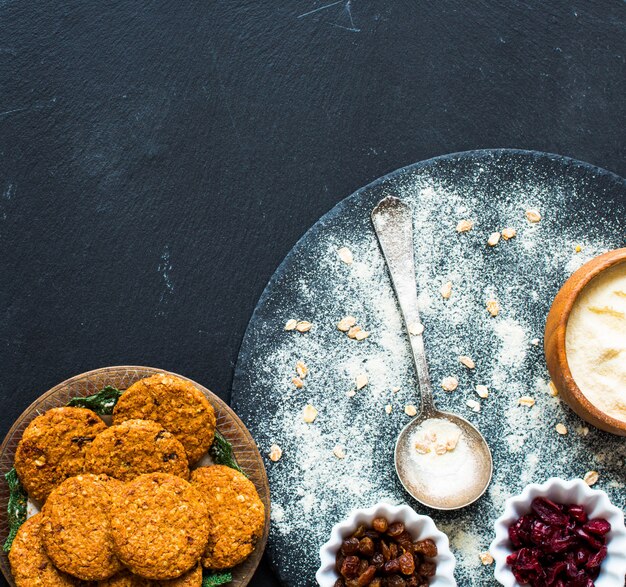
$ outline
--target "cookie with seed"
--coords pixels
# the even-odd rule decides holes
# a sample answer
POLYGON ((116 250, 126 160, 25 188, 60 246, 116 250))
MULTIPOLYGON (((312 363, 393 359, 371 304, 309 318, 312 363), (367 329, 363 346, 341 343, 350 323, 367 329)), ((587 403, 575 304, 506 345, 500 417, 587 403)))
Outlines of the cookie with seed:
POLYGON ((201 587, 202 583, 202 568, 199 563, 196 567, 175 579, 169 580, 157 581, 143 578, 133 574, 127 570, 123 571, 114 577, 104 581, 98 582, 98 587, 201 587))
POLYGON ((139 419, 156 421, 175 436, 185 448, 190 466, 194 464, 207 452, 213 441, 216 422, 214 410, 205 396, 190 382, 168 374, 161 373, 138 381, 129 387, 121 396, 114 409, 113 416, 114 425, 126 420, 139 419))
POLYGON ((111 533, 118 558, 134 573, 145 578, 156 580, 174 579, 193 568, 199 561, 208 539, 209 516, 202 495, 190 483, 179 477, 163 473, 150 473, 138 477, 124 485, 116 496, 111 511, 111 533))
POLYGON ((129 420, 110 427, 98 434, 87 450, 85 458, 85 472, 102 473, 123 481, 129 481, 142 474, 154 472, 168 473, 188 479, 189 473, 186 452, 181 443, 169 432, 156 422, 145 420, 129 420))
POLYGON ((17 587, 73 587, 82 586, 83 582, 64 573, 55 568, 52 562, 44 550, 41 538, 42 520, 42 514, 36 514, 23 523, 19 529, 13 543, 8 557, 14 581, 17 587))
POLYGON ((265 519, 265 509, 253 483, 242 474, 231 468, 219 465, 197 468, 191 475, 191 482, 201 493, 207 505, 210 520, 209 527, 209 539, 202 558, 202 565, 211 569, 227 569, 240 563, 252 553, 259 537, 263 534, 265 519))
POLYGON ((97 435, 107 427, 97 414, 85 408, 68 407, 52 408, 34 419, 25 430, 16 450, 15 465, 20 481, 31 498, 43 502, 53 489, 69 477, 79 474, 83 471, 85 451, 97 435))
POLYGON ((42 510, 42 540, 46 552, 57 568, 80 579, 91 581, 106 579, 120 571, 123 567, 115 553, 110 532, 109 515, 113 498, 123 485, 121 482, 105 475, 84 474, 66 480, 50 494, 42 510))

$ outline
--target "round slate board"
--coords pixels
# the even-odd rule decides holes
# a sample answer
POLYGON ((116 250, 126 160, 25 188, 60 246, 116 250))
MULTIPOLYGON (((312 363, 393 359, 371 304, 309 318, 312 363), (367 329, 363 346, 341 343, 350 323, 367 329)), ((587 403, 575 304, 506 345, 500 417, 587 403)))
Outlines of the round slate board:
POLYGON ((626 182, 616 175, 574 160, 536 152, 497 150, 455 154, 415 164, 383 177, 342 201, 305 234, 277 270, 259 301, 244 338, 234 378, 232 404, 251 432, 265 457, 273 502, 268 555, 285 586, 313 585, 320 545, 326 540, 333 525, 354 508, 369 506, 381 500, 410 504, 417 512, 430 514, 440 528, 448 533, 457 559, 457 580, 462 586, 495 585, 492 567, 483 567, 477 557, 492 540, 492 526, 506 498, 519 492, 526 484, 554 476, 577 477, 592 469, 600 471, 600 487, 608 492, 616 506, 625 507, 624 471, 626 452, 623 440, 588 427, 550 392, 542 348, 543 327, 551 301, 566 277, 586 260, 607 249, 625 246, 626 182), (436 389, 436 401, 442 409, 457 411, 474 422, 487 438, 494 455, 494 477, 487 494, 474 505, 457 512, 434 512, 413 501, 398 484, 392 464, 395 437, 408 420, 403 406, 415 402, 413 368, 390 283, 370 222, 370 211, 381 198, 391 193, 405 199, 414 209, 416 262, 426 348, 434 385, 450 374, 459 378, 459 388, 451 393, 436 389), (358 343, 337 330, 336 322, 351 313, 371 335, 358 343), (494 247, 486 246, 490 234, 505 227, 517 228, 517 236, 494 247), (283 330, 288 319, 308 320, 314 324, 308 333, 283 330), (309 368, 302 390, 292 384, 297 360, 309 368), (309 402, 320 412, 314 424, 305 424, 300 416, 309 402), (454 227, 462 217, 474 220, 474 230, 459 235, 454 227), (336 250, 344 245, 352 251, 355 261, 348 265, 339 259, 336 250), (369 383, 350 398, 357 374, 367 374, 369 383), (271 462, 266 456, 274 442, 284 451, 279 462, 271 462), (494 319, 486 310, 487 299, 497 299, 502 310, 494 319), (526 221, 525 210, 538 208, 543 220, 535 224, 526 221), (477 364, 472 371, 459 364, 458 355, 470 355, 477 364), (481 400, 473 390, 478 383, 489 386, 490 397, 481 400), (449 280, 454 286, 449 300, 443 299, 439 290, 449 280), (519 406, 518 399, 527 394, 537 401, 533 407, 519 406), (569 433, 562 437, 554 429, 557 423, 565 423, 569 433), (480 401, 480 412, 471 411, 466 400, 480 401), (345 459, 332 454, 336 445, 345 449, 345 459))

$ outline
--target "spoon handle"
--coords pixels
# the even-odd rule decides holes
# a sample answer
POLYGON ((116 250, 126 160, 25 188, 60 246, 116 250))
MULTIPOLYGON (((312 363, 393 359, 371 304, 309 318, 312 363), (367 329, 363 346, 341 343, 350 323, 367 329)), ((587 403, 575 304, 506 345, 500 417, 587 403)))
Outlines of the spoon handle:
POLYGON ((426 358, 422 334, 423 328, 419 315, 416 278, 413 249, 413 220, 411 208, 401 200, 392 196, 388 196, 379 202, 372 212, 371 216, 375 231, 381 247, 383 255, 390 273, 392 282, 403 317, 405 326, 409 337, 421 395, 421 413, 428 414, 435 412, 430 378, 426 358))

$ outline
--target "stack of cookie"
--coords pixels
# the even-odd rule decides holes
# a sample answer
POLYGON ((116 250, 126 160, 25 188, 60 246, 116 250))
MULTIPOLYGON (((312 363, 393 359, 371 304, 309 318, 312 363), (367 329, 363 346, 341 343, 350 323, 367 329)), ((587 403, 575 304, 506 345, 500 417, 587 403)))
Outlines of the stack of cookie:
POLYGON ((16 452, 15 469, 30 498, 43 504, 41 511, 21 526, 8 556, 17 587, 67 586, 147 587, 152 586, 201 587, 203 567, 218 570, 234 567, 250 555, 264 527, 264 507, 253 484, 239 471, 220 465, 193 468, 212 446, 215 430, 215 412, 206 397, 189 382, 169 375, 159 374, 136 382, 123 393, 113 411, 113 425, 108 427, 98 415, 88 409, 71 407, 54 408, 33 420, 24 433, 16 452))

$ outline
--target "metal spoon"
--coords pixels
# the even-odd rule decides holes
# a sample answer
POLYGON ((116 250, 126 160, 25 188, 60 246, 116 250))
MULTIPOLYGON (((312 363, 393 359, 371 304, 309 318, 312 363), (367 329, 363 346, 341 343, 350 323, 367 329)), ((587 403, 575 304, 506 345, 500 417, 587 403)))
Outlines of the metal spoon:
POLYGON ((466 420, 457 415, 440 411, 435 408, 422 335, 423 328, 419 315, 413 248, 413 220, 411 208, 400 199, 390 196, 380 201, 370 215, 391 277, 409 338, 418 380, 421 399, 419 413, 400 433, 395 446, 395 465, 397 474, 404 487, 417 500, 428 507, 444 510, 457 509, 471 504, 483 494, 490 483, 493 467, 491 452, 485 440, 478 430, 466 420), (450 423, 460 429, 460 438, 457 447, 452 451, 443 455, 420 455, 415 446, 415 439, 425 425, 450 428, 450 423), (451 471, 440 459, 451 458, 455 450, 458 463, 451 471))

